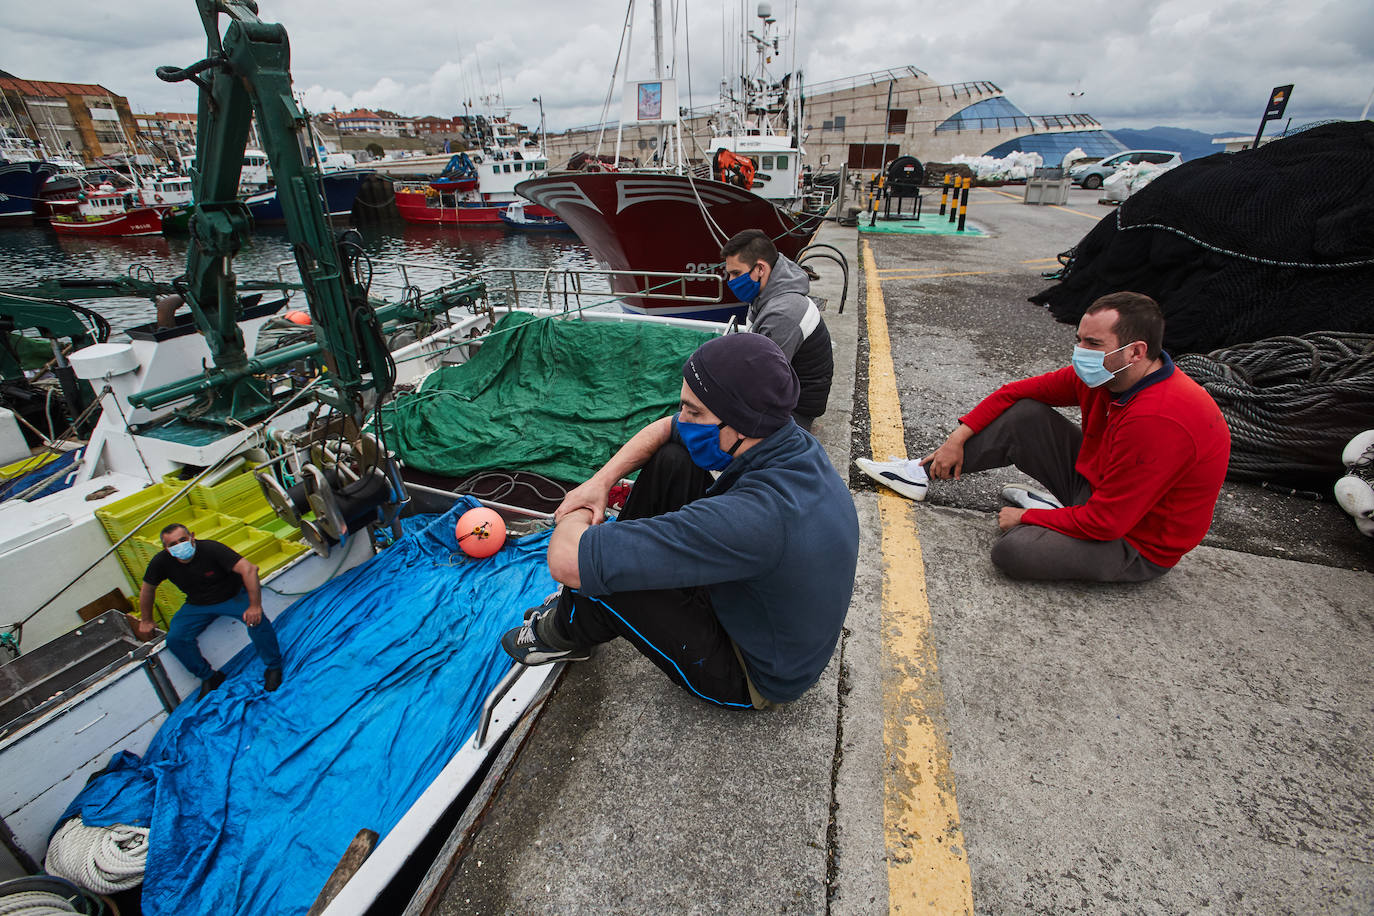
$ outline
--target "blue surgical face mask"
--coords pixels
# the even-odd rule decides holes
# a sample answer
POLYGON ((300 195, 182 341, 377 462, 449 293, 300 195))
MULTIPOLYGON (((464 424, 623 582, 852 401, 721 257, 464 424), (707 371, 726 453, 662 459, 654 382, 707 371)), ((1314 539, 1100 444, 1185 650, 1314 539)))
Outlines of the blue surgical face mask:
POLYGON ((752 278, 751 274, 752 269, 728 281, 727 285, 741 302, 752 303, 759 293, 761 287, 760 283, 752 278))
POLYGON ((196 549, 193 541, 189 540, 188 541, 180 542, 169 547, 168 552, 175 558, 183 561, 190 560, 193 556, 196 549))
POLYGON ((1106 352, 1075 346, 1072 359, 1072 366, 1079 378, 1089 387, 1096 388, 1108 382, 1118 373, 1125 370, 1126 366, 1114 371, 1106 370, 1104 364, 1105 356, 1126 349, 1130 344, 1112 351, 1106 352))
POLYGON ((675 428, 693 463, 707 471, 719 471, 728 466, 733 459, 733 453, 743 441, 743 436, 738 440, 730 452, 721 449, 719 443, 719 431, 725 424, 694 423, 683 421, 680 414, 673 417, 675 428))

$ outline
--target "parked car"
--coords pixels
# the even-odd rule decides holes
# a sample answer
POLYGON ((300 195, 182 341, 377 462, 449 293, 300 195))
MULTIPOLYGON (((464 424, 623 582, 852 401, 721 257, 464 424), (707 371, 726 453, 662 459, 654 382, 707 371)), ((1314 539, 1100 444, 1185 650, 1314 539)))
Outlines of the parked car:
POLYGON ((1161 165, 1167 168, 1181 164, 1181 155, 1177 152, 1150 150, 1127 150, 1094 163, 1071 166, 1069 176, 1073 183, 1087 189, 1096 189, 1101 187, 1104 180, 1121 167, 1142 162, 1161 165))

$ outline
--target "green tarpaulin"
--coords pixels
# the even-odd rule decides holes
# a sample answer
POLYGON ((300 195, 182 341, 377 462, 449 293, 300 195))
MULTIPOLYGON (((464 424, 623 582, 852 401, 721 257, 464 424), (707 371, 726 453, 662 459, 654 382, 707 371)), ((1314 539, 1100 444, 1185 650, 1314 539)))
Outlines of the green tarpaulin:
POLYGON ((569 482, 582 482, 598 469, 628 438, 648 423, 676 411, 681 388, 681 367, 689 355, 711 335, 701 332, 641 322, 618 323, 538 318, 518 311, 501 318, 489 338, 466 363, 434 371, 416 394, 400 398, 382 412, 388 441, 408 467, 456 478, 489 469, 526 470, 569 482))

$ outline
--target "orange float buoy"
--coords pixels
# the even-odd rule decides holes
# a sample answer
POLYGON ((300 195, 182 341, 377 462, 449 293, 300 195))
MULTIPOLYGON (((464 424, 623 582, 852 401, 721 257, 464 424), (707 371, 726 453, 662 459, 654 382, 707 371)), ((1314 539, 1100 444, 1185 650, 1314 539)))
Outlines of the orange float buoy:
POLYGON ((467 554, 475 558, 484 558, 495 554, 504 544, 506 537, 506 529, 503 518, 494 510, 484 507, 477 507, 467 511, 458 520, 455 532, 459 547, 467 554))
POLYGON ((295 324, 305 326, 313 324, 309 313, 301 310, 293 310, 284 315, 285 319, 295 324))

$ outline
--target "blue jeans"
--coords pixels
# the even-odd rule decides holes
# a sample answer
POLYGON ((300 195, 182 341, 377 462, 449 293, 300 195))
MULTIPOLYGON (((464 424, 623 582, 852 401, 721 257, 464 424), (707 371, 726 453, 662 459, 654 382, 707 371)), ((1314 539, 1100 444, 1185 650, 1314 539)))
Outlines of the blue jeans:
MULTIPOLYGON (((202 680, 208 679, 215 671, 199 651, 197 642, 199 635, 218 617, 230 617, 242 620, 242 615, 248 606, 248 597, 245 589, 233 598, 213 605, 199 605, 186 602, 173 617, 166 639, 170 651, 193 675, 202 680)), ((247 628, 251 640, 260 658, 267 669, 282 668, 282 660, 276 634, 265 612, 259 624, 247 628)))

